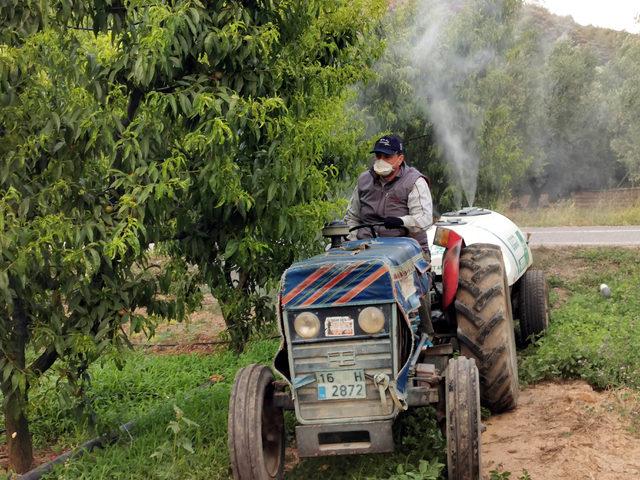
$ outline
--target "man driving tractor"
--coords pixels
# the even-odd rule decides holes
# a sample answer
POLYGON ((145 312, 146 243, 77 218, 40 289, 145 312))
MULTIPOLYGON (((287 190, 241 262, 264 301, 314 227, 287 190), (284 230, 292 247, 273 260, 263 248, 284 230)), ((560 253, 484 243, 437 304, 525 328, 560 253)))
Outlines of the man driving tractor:
MULTIPOLYGON (((360 224, 384 223, 376 228, 377 236, 386 237, 410 236, 418 241, 426 258, 430 259, 427 230, 432 223, 432 200, 427 178, 415 168, 409 166, 405 163, 403 141, 394 135, 380 137, 376 142, 372 151, 376 159, 371 168, 360 175, 350 201, 344 220, 350 228, 360 224)), ((360 229, 350 234, 350 239, 371 238, 371 232, 367 229, 360 229)))

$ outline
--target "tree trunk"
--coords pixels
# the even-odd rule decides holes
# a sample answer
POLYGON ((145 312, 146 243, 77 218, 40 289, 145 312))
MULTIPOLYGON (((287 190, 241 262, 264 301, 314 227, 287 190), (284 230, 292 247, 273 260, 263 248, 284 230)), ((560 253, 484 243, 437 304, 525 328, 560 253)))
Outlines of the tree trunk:
POLYGON ((18 473, 23 473, 31 469, 33 461, 33 453, 32 440, 26 416, 26 409, 28 404, 27 383, 23 382, 23 388, 13 388, 12 378, 16 375, 24 375, 25 369, 25 353, 28 337, 28 319, 21 303, 17 298, 14 302, 14 311, 12 316, 13 328, 10 332, 6 355, 15 368, 7 381, 2 383, 2 391, 5 398, 4 405, 4 414, 9 464, 12 469, 18 473))
POLYGON ((251 293, 238 286, 223 285, 214 290, 215 296, 219 301, 230 342, 230 347, 236 352, 241 354, 250 336, 254 326, 255 319, 252 313, 251 293))
POLYGON ((8 394, 4 391, 5 397, 4 414, 9 464, 12 469, 18 473, 25 473, 31 469, 33 462, 33 454, 32 441, 25 412, 27 402, 26 395, 22 396, 18 390, 8 394))

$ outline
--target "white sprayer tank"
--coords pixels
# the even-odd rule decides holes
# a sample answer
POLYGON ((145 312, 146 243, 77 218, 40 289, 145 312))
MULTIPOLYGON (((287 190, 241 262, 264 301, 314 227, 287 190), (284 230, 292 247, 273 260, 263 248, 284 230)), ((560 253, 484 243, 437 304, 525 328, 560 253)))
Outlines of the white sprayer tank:
POLYGON ((445 248, 433 244, 436 227, 441 226, 453 230, 463 238, 466 245, 481 243, 493 244, 499 246, 502 251, 509 285, 512 286, 532 264, 532 255, 525 235, 512 221, 500 214, 490 210, 474 207, 469 207, 458 211, 445 213, 436 224, 432 225, 428 231, 429 242, 432 259, 432 269, 439 276, 442 272, 442 258, 445 248))

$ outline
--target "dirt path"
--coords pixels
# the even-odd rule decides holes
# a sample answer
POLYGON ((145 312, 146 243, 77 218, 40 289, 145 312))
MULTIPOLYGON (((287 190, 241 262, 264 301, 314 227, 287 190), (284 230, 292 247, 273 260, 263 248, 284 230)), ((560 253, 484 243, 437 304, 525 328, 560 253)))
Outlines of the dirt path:
POLYGON ((544 383, 525 389, 521 393, 519 407, 513 412, 494 416, 484 422, 488 426, 482 437, 483 447, 482 454, 483 472, 488 480, 490 470, 512 471, 511 480, 517 480, 526 468, 532 480, 625 480, 640 479, 640 437, 631 433, 632 424, 624 418, 638 418, 638 407, 621 392, 597 392, 584 382, 574 381, 563 383, 544 383))

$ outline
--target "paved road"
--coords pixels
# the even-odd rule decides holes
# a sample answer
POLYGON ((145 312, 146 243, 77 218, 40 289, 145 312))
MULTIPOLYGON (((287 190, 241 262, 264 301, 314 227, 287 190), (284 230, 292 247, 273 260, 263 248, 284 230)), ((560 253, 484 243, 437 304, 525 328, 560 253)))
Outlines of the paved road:
POLYGON ((590 226, 588 227, 525 227, 521 229, 526 234, 530 234, 529 244, 532 246, 547 246, 551 247, 560 246, 577 246, 581 245, 588 246, 606 245, 611 246, 640 246, 640 226, 590 226))

